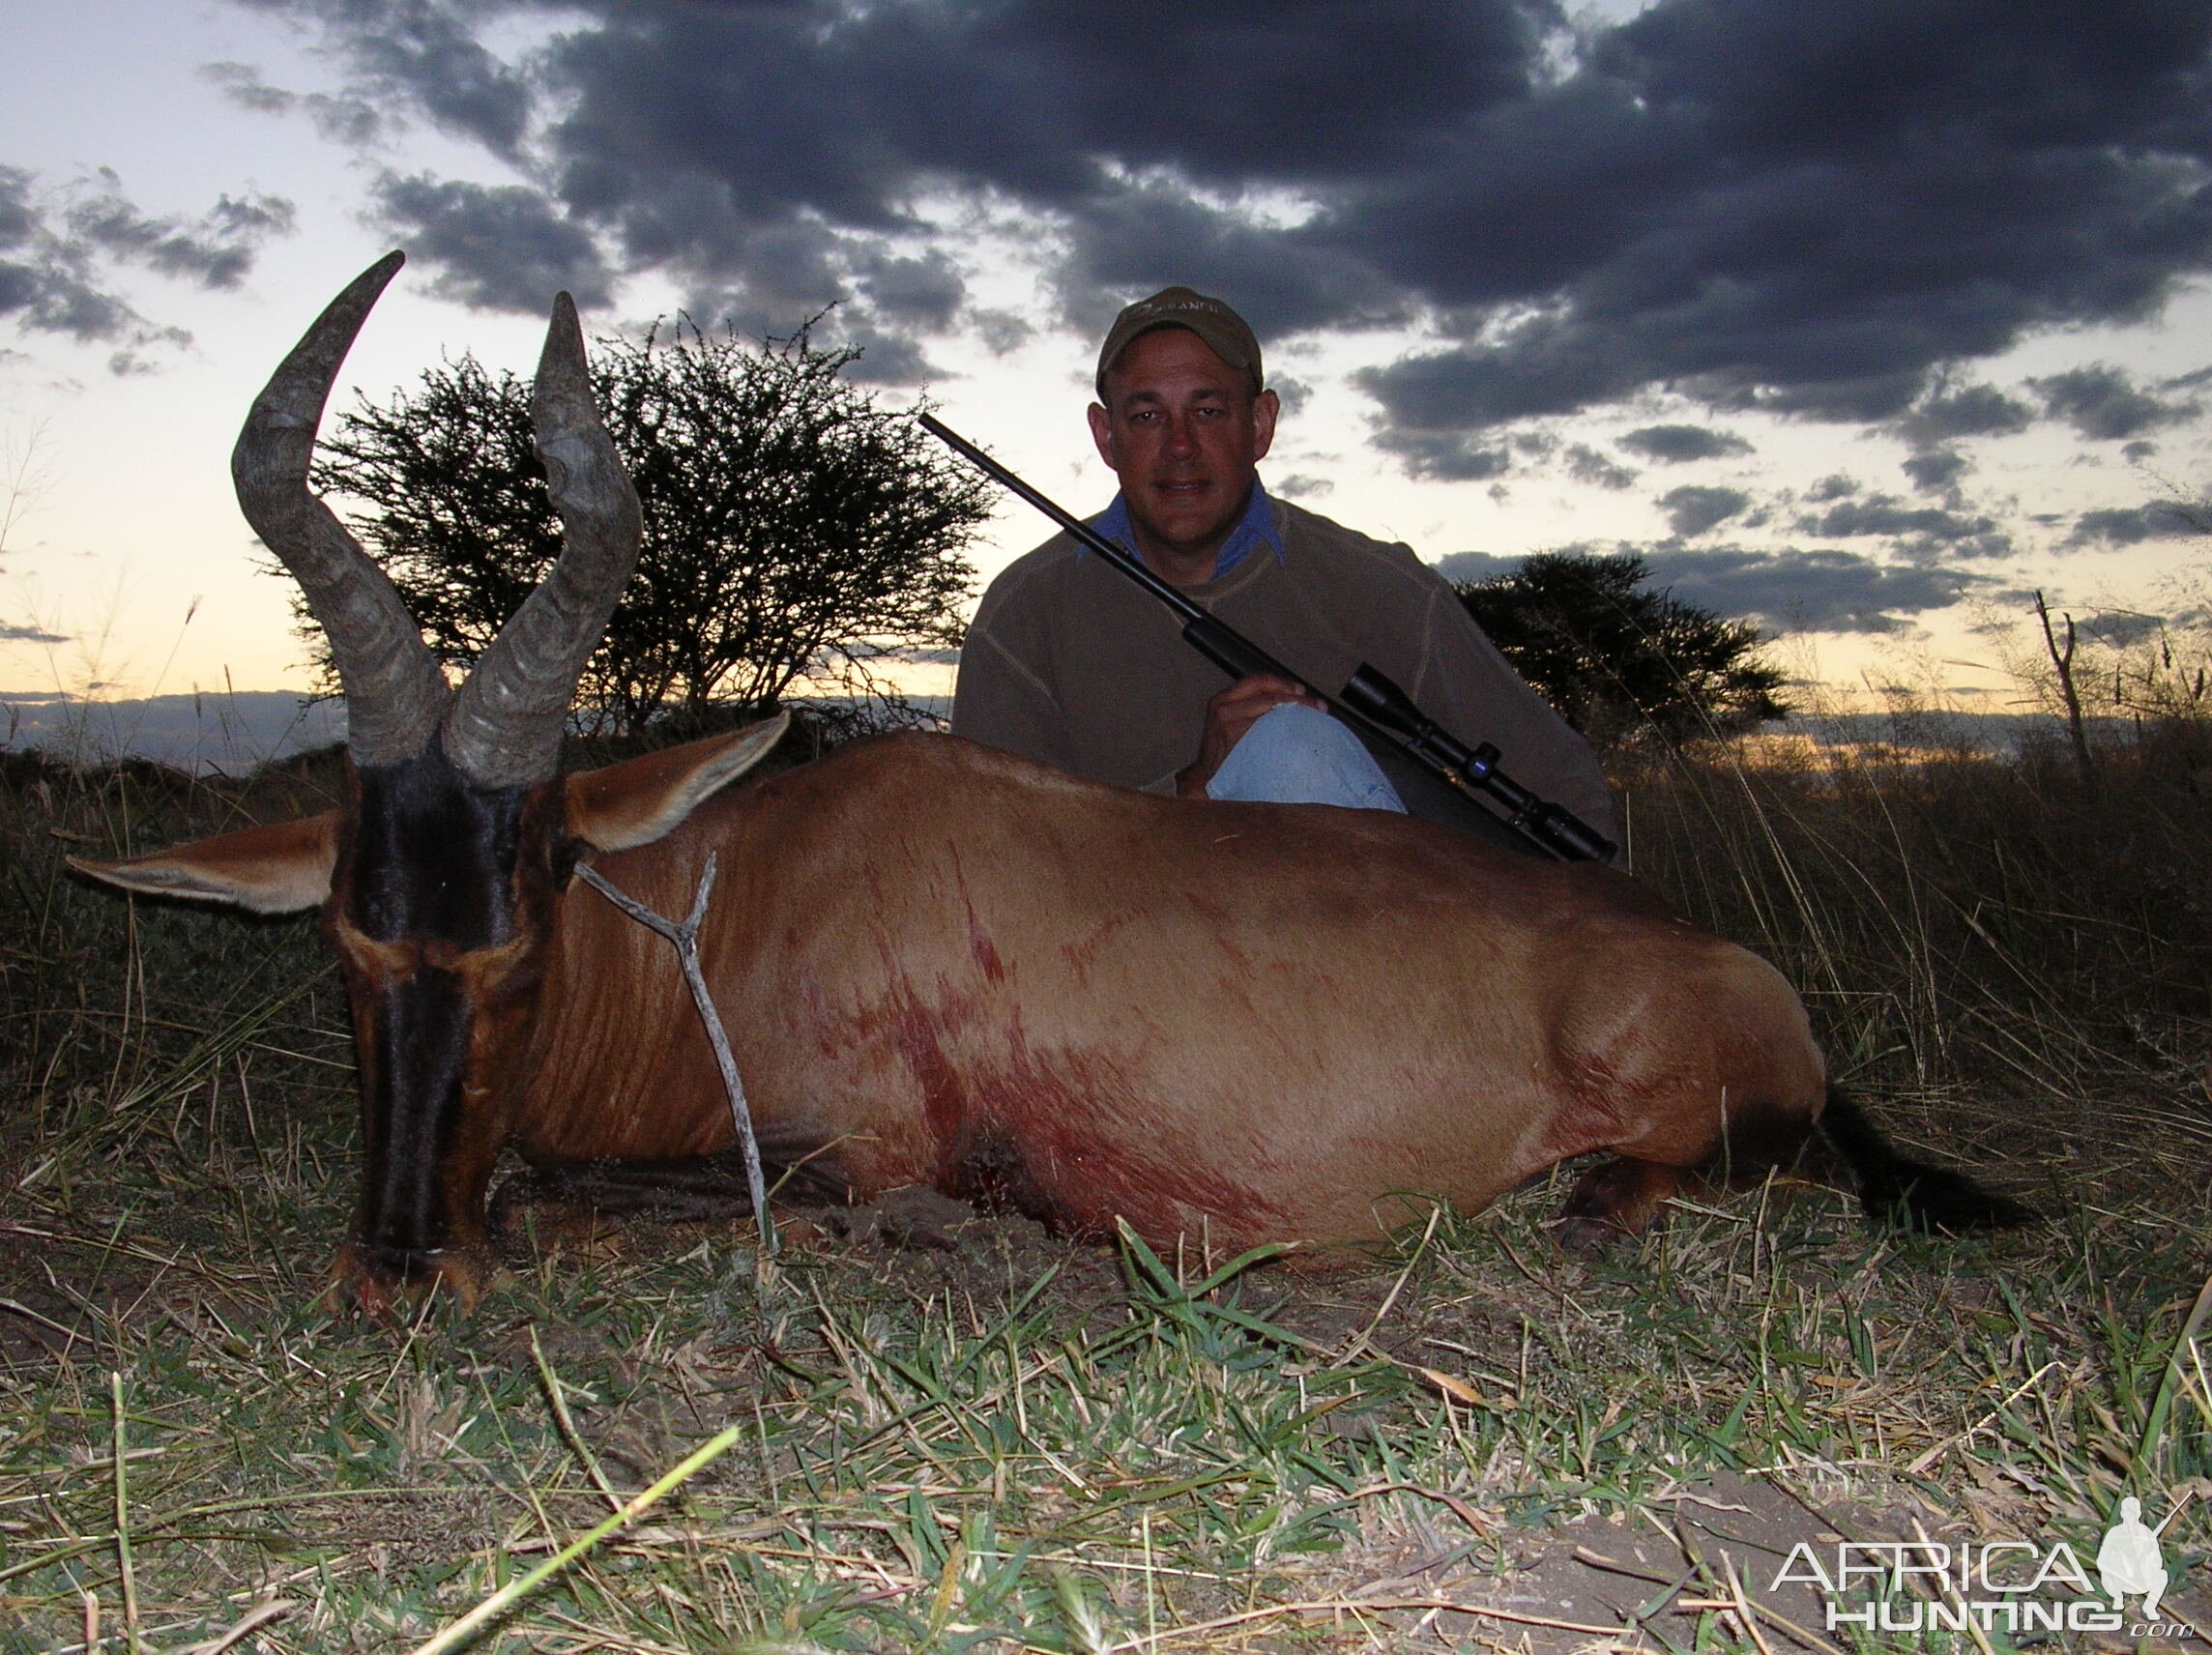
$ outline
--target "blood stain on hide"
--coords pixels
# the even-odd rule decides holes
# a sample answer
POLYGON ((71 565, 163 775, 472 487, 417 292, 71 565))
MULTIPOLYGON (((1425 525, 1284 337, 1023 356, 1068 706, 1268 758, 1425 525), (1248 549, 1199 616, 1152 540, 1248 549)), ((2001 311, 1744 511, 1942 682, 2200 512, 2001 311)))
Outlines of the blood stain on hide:
POLYGON ((1247 978, 1255 973, 1255 963, 1237 942, 1236 921, 1227 909, 1218 902, 1199 892, 1184 891, 1185 900, 1209 928, 1216 945, 1247 978))
POLYGON ((1087 987, 1091 969, 1101 949, 1112 937, 1131 921, 1127 915, 1109 917, 1079 942, 1062 944, 1061 950, 1074 971, 1078 987, 1087 987))
POLYGON ((909 976, 897 973, 888 1000, 862 1021, 888 1040, 919 1089, 923 1122, 934 1155, 930 1180, 947 1193, 999 1202, 1076 1236, 1110 1236, 1120 1216, 1152 1238, 1170 1238, 1207 1216, 1230 1234, 1258 1234, 1283 1226, 1289 1215, 1249 1187, 1198 1166, 1178 1163, 1157 1152, 1175 1117, 1172 1105, 1145 1093, 1141 1063, 1109 1052, 1064 1049, 1041 1053, 1031 1048, 1017 1008, 1005 1022, 980 1020, 981 995, 937 980, 938 1004, 925 1003, 909 976))
POLYGON ((931 1138, 939 1147, 941 1161, 958 1134, 966 1112, 966 1091, 959 1073, 944 1052, 939 1020, 919 1002, 904 979, 889 1021, 893 1040, 922 1091, 923 1113, 931 1138))
POLYGON ((995 984, 1004 980, 1005 973, 1003 962, 977 915, 958 850, 954 848, 951 854, 954 882, 959 893, 966 919, 970 953, 988 981, 995 984))
POLYGON ((1018 1158, 1026 1198, 1069 1234, 1109 1235, 1118 1216, 1153 1237, 1168 1237, 1206 1213, 1235 1231, 1258 1230, 1288 1216, 1244 1185, 1193 1166, 1173 1164, 1144 1150, 1162 1142, 1163 1133, 1124 1064, 1106 1054, 1065 1051, 1043 1055, 1032 1051, 1017 1016, 1007 1031, 1007 1061, 968 1075, 975 1131, 992 1135, 1000 1159, 1018 1158))
POLYGON ((1006 973, 1003 963, 990 938, 983 930, 971 906, 968 913, 970 950, 988 981, 995 984, 1004 981, 1006 973))

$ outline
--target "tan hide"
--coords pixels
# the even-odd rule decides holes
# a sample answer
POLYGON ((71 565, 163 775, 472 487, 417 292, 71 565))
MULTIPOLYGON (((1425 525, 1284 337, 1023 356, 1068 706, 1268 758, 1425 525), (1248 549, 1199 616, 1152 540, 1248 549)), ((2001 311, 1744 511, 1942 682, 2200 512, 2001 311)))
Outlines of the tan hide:
MULTIPOLYGON (((609 880, 666 914, 684 914, 707 853, 718 849, 721 875, 701 946, 764 1142, 786 1155, 817 1151, 860 1193, 914 1182, 1006 1199, 1076 1232, 1104 1233, 1122 1215, 1157 1244, 1183 1233, 1221 1244, 1372 1238, 1439 1194, 1470 1210, 1562 1158, 1605 1147, 1666 1168, 1698 1164, 1718 1148, 1722 1120, 1801 1134, 1821 1106, 1822 1067, 1798 999, 1770 966, 1673 917, 1624 876, 1596 866, 1537 863, 1386 812, 1173 800, 1090 783, 950 738, 913 735, 853 744, 823 761, 708 803, 659 844, 596 860, 609 880)), ((575 884, 565 898, 515 1128, 520 1148, 537 1161, 687 1155, 727 1147, 732 1129, 708 1050, 667 947, 575 884)))

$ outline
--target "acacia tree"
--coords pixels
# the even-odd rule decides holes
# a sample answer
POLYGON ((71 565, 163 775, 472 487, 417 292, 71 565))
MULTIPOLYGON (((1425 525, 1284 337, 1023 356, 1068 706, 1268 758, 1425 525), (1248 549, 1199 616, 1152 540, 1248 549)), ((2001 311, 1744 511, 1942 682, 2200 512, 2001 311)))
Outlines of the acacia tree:
POLYGON ((1616 747, 1644 735, 1670 741, 1747 732, 1790 711, 1778 694, 1788 678, 1760 655, 1761 634, 1749 623, 1727 620, 1645 584, 1651 573, 1642 557, 1632 554, 1540 553, 1528 556, 1514 572, 1458 587, 1462 601, 1507 659, 1577 730, 1600 747, 1616 747))
MULTIPOLYGON (((886 659, 957 645, 973 571, 961 554, 990 510, 986 489, 906 418, 838 377, 859 351, 814 349, 805 334, 757 346, 679 325, 672 337, 597 340, 593 377, 606 424, 642 501, 644 532, 637 570, 578 686, 578 706, 602 733, 638 732, 656 722, 693 723, 713 703, 770 704, 800 685, 878 686, 886 659)), ((450 668, 466 669, 529 594, 559 552, 560 529, 531 440, 529 382, 463 356, 424 373, 419 387, 341 414, 314 468, 317 486, 357 503, 353 527, 422 624, 427 644, 450 668)))

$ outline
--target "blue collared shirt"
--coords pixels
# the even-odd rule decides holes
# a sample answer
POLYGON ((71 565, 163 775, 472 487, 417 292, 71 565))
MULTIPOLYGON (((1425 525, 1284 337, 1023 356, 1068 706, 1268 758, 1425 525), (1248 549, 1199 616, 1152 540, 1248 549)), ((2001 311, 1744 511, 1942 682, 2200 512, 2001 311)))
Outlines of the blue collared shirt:
MULTIPOLYGON (((1247 508, 1221 547, 1208 580, 1216 582, 1236 567, 1257 547, 1264 545, 1271 549, 1280 564, 1285 556, 1284 540, 1278 529, 1273 505, 1263 485, 1255 479, 1247 508)), ((1110 506, 1093 523, 1098 532, 1141 559, 1124 496, 1119 492, 1110 506)), ((1078 557, 1084 550, 1078 543, 1078 557)))

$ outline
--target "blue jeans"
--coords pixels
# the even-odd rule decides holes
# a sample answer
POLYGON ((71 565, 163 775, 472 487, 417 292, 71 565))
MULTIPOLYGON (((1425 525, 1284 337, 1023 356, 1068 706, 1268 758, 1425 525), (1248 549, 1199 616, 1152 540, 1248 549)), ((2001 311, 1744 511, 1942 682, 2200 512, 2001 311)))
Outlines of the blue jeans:
POLYGON ((1325 804, 1406 812, 1397 793, 1357 738, 1340 722, 1321 711, 1295 703, 1280 703, 1249 727, 1207 786, 1208 797, 1217 799, 1325 804))

